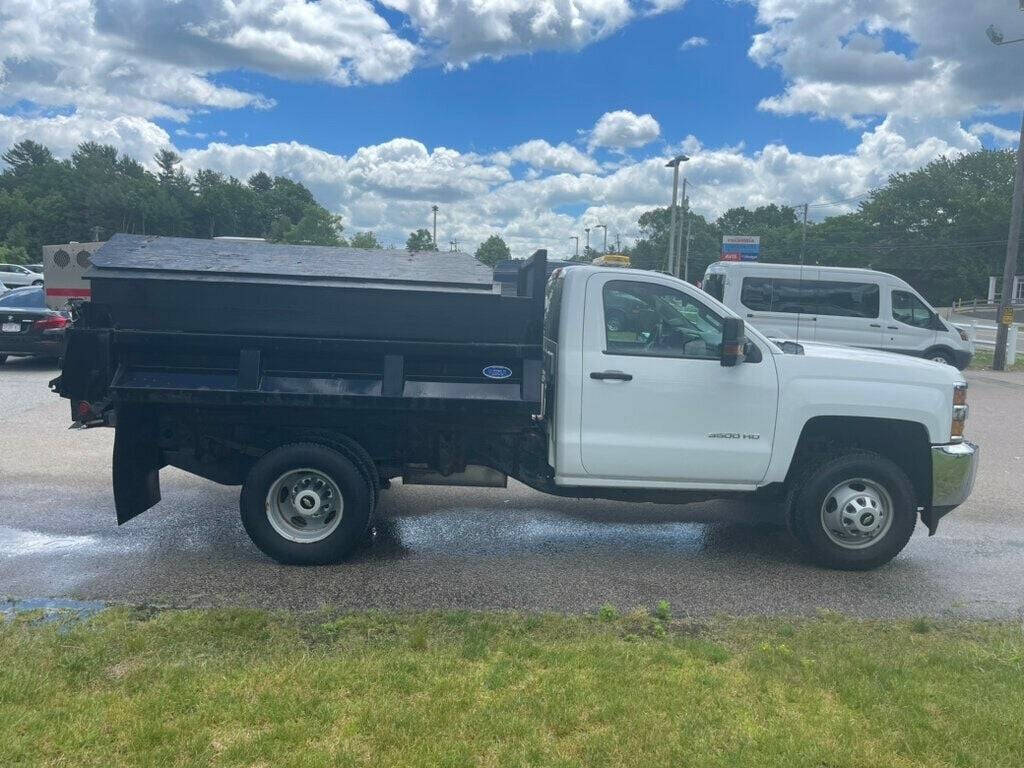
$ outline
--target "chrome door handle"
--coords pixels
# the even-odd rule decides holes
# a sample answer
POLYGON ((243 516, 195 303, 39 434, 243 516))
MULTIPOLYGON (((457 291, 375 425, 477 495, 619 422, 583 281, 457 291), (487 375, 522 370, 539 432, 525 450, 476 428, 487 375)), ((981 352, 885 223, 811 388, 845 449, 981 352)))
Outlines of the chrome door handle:
POLYGON ((892 330, 897 330, 899 329, 898 326, 887 326, 887 329, 892 330))
POLYGON ((613 371, 593 372, 590 373, 590 379, 601 380, 632 381, 632 375, 621 371, 613 371))

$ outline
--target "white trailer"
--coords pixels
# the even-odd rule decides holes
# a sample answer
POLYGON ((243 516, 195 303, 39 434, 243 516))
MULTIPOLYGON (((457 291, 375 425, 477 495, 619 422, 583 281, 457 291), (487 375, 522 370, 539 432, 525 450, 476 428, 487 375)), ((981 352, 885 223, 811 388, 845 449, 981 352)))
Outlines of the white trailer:
POLYGON ((67 244, 42 246, 45 297, 47 307, 56 310, 66 309, 72 299, 90 300, 91 296, 90 282, 83 275, 91 265, 92 255, 104 242, 92 242, 86 243, 72 242, 67 244))

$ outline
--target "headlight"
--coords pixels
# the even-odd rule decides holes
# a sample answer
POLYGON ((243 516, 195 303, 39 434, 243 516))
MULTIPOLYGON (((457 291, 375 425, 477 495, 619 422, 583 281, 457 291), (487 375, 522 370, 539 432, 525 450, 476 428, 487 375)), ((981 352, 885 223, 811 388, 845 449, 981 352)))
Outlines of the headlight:
POLYGON ((967 383, 954 385, 952 413, 951 433, 950 438, 951 442, 959 442, 963 440, 965 422, 968 415, 969 409, 967 403, 967 383))

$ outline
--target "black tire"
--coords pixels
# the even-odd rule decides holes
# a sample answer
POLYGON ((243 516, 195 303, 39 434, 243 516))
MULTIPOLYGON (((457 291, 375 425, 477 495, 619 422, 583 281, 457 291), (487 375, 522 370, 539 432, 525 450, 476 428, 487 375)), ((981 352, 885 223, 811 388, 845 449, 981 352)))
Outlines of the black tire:
POLYGON ((946 350, 940 348, 930 350, 923 356, 927 359, 937 362, 942 362, 948 365, 956 367, 956 365, 954 357, 952 353, 946 350))
POLYGON ((850 449, 833 452, 809 464, 794 483, 788 497, 788 520, 790 529, 802 547, 814 562, 825 567, 842 570, 869 570, 887 563, 903 549, 911 537, 917 521, 917 505, 912 484, 904 471, 888 458, 868 451, 850 449), (860 549, 851 549, 839 545, 826 533, 822 509, 831 491, 845 481, 854 479, 869 480, 883 488, 892 502, 891 518, 888 529, 873 543, 860 549))
POLYGON ((259 459, 250 471, 242 487, 240 498, 241 519, 247 533, 261 551, 282 564, 299 565, 319 565, 337 563, 346 557, 364 540, 374 500, 374 494, 361 468, 348 457, 337 451, 317 443, 294 443, 274 449, 259 459), (343 498, 342 517, 336 528, 322 540, 308 543, 293 541, 280 534, 271 523, 268 514, 267 495, 273 485, 283 474, 300 468, 310 468, 327 475, 337 486, 343 498))

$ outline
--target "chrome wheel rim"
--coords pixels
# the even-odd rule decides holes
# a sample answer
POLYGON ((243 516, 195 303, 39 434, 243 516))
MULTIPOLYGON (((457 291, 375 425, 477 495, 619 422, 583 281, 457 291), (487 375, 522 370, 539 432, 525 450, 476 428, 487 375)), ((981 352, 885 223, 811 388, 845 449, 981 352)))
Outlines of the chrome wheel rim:
POLYGON ((854 478, 839 483, 826 495, 821 507, 821 524, 828 538, 837 545, 846 549, 861 549, 874 545, 883 538, 891 528, 893 515, 893 504, 890 496, 884 487, 874 481, 862 478, 854 478))
POLYGON ((303 468, 288 471, 279 476, 271 486, 266 497, 266 513, 268 521, 278 534, 291 541, 308 544, 323 540, 336 530, 342 519, 344 510, 343 498, 339 487, 329 475, 317 469, 303 468))

